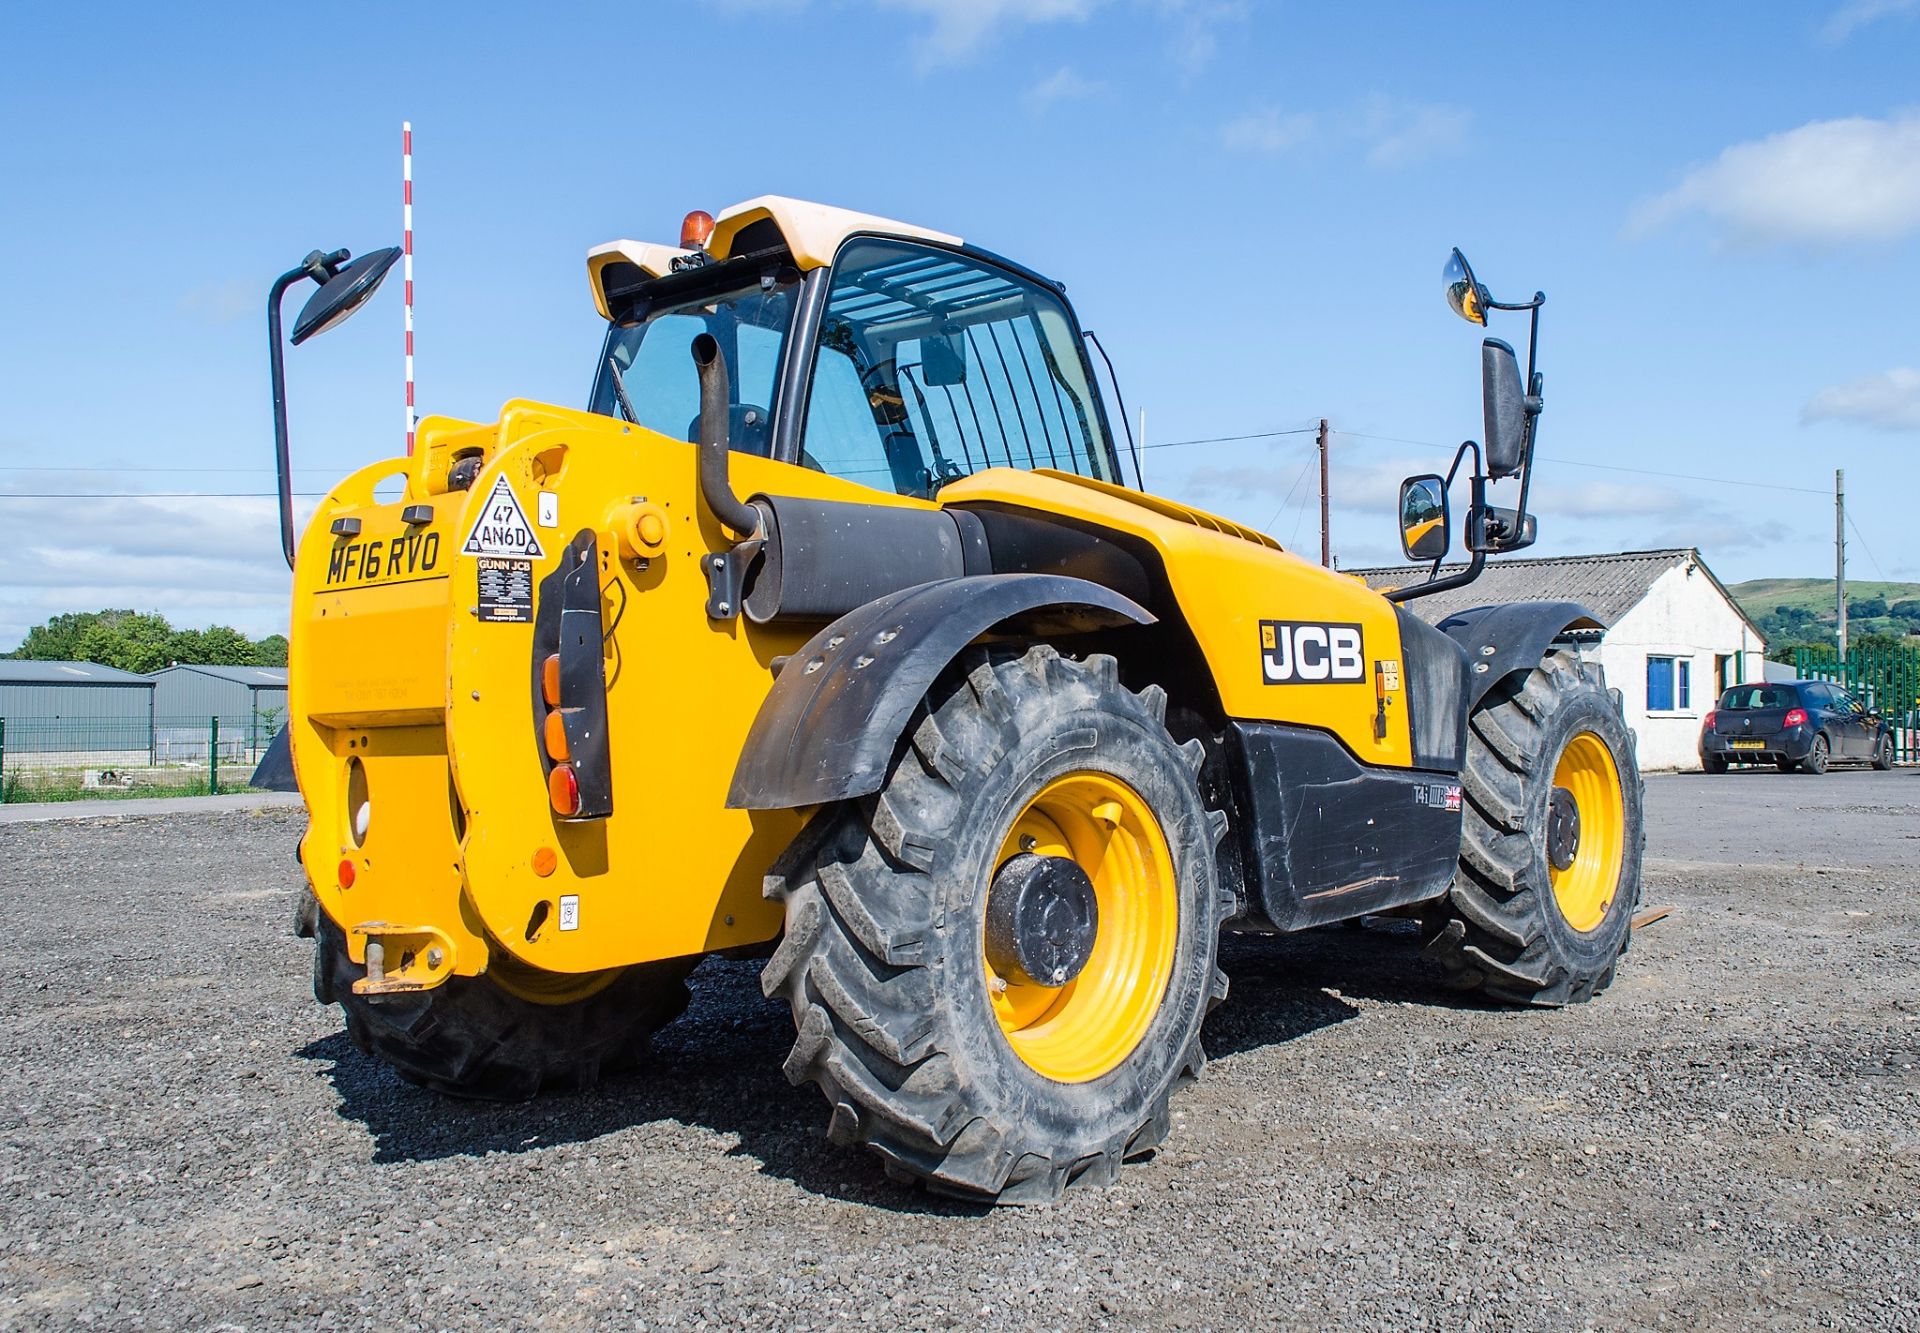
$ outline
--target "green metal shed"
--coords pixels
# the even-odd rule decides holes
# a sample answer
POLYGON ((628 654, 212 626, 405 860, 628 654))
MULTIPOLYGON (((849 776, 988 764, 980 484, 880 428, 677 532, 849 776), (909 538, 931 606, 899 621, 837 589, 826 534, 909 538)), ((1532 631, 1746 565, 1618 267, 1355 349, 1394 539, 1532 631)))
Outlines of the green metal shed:
POLYGON ((146 677, 90 662, 0 660, 0 720, 4 721, 3 745, 11 755, 102 755, 101 762, 145 762, 151 755, 155 683, 146 677))
POLYGON ((193 738, 204 754, 209 718, 218 716, 223 755, 235 743, 254 753, 264 748, 287 718, 287 668, 274 667, 177 664, 153 673, 156 719, 162 735, 178 730, 193 738))

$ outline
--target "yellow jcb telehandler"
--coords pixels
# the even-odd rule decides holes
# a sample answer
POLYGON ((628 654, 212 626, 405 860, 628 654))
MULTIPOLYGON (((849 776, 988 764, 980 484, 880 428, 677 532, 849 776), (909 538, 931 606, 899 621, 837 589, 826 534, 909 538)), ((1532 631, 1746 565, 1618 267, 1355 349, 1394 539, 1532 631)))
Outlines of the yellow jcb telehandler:
MULTIPOLYGON (((330 490, 295 548, 281 434, 284 535, 294 575, 289 738, 311 823, 301 845, 318 999, 343 1006, 351 1039, 410 1079, 455 1095, 516 1099, 627 1067, 686 1003, 685 977, 704 955, 764 956, 764 992, 790 1005, 797 1033, 784 1072, 824 1092, 834 1142, 870 1146, 894 1175, 975 1199, 1050 1200, 1075 1181, 1103 1181, 1167 1135, 1169 1094, 1202 1070, 1201 1021, 1228 990, 1216 957, 1222 931, 1286 932, 1387 912, 1418 917, 1429 953, 1456 983, 1523 1005, 1583 1002, 1610 982, 1640 890, 1642 784, 1618 704, 1582 650, 1604 627, 1577 604, 1487 606, 1431 626, 1403 605, 1534 539, 1525 499, 1542 381, 1504 342, 1483 343, 1485 442, 1464 444, 1449 474, 1408 480, 1399 512, 1408 558, 1439 566, 1451 543, 1450 482, 1462 481, 1467 570, 1382 594, 1292 555, 1264 533, 1146 492, 1117 442, 1083 333, 1059 283, 950 234, 769 196, 686 223, 678 246, 618 241, 590 251, 587 275, 606 330, 585 411, 514 400, 492 423, 423 419, 415 454, 366 467, 330 490), (1514 509, 1486 500, 1502 478, 1519 485, 1514 509)), ((318 254, 275 287, 317 282, 294 339, 336 323, 373 289, 386 260, 318 254)), ((1541 305, 1496 303, 1455 251, 1446 293, 1465 318, 1541 305)))

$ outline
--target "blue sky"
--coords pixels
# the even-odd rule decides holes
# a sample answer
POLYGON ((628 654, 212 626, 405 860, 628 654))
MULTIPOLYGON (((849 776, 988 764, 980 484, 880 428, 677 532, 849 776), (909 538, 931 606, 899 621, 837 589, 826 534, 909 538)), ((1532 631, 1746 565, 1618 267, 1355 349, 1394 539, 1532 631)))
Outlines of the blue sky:
MULTIPOLYGON (((0 36, 13 58, 0 94, 0 469, 1 515, 0 648, 50 613, 116 603, 263 633, 286 626, 286 580, 274 533, 262 306, 268 282, 310 248, 398 242, 400 121, 415 122, 418 374, 421 409, 486 420, 511 396, 582 403, 601 335, 584 280, 585 249, 615 236, 673 240, 681 214, 773 191, 951 230, 1065 280, 1084 322, 1102 334, 1153 443, 1334 423, 1334 545, 1349 567, 1392 557, 1392 487, 1479 429, 1478 334, 1445 310, 1437 277, 1450 245, 1462 245, 1497 296, 1547 291, 1540 362, 1548 380, 1536 488, 1543 554, 1697 543, 1724 579, 1831 573, 1833 468, 1848 469, 1852 577, 1920 579, 1911 486, 1919 440, 1920 2, 1464 7, 1154 0, 718 0, 708 4, 327 6, 323 13, 263 5, 10 7, 0 36)), ((394 282, 353 322, 289 354, 294 449, 304 491, 401 446, 400 288, 394 282)), ((1316 547, 1309 434, 1149 451, 1149 486, 1316 547)))

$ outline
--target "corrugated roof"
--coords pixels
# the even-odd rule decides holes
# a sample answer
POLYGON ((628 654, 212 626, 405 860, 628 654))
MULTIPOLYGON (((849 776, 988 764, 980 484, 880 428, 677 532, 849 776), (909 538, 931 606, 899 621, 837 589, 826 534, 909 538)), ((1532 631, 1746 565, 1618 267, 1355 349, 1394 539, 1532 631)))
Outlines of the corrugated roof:
POLYGON ((137 685, 151 688, 153 682, 147 677, 91 662, 22 660, 0 659, 0 684, 60 684, 137 685))
MULTIPOLYGON (((1667 571, 1690 561, 1703 571, 1742 618, 1750 620, 1693 547, 1533 559, 1491 559, 1478 579, 1462 587, 1411 600, 1404 605, 1432 624, 1452 614, 1478 606, 1525 601, 1571 601, 1585 606, 1611 626, 1642 600, 1656 580, 1667 571)), ((1378 591, 1426 581, 1427 566, 1344 570, 1363 579, 1378 591)), ((1442 575, 1464 570, 1462 563, 1441 567, 1442 575)), ((1754 634, 1765 639, 1755 625, 1754 634)))
POLYGON ((173 671, 190 671, 261 688, 283 688, 287 687, 288 673, 285 667, 239 666, 200 664, 176 664, 153 673, 156 677, 173 671))

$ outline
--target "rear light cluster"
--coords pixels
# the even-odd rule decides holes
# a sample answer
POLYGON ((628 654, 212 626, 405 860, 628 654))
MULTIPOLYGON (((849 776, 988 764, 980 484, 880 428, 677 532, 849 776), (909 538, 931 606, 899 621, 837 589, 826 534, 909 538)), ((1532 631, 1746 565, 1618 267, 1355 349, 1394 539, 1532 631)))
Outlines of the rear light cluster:
POLYGON ((570 764, 571 757, 560 700, 561 662, 557 652, 543 659, 541 671, 541 696, 547 711, 542 721, 542 738, 547 755, 554 765, 548 776, 548 790, 551 803, 557 813, 569 817, 577 815, 581 807, 579 784, 570 764))
POLYGON ((1717 715, 1717 711, 1711 709, 1705 716, 1703 723, 1703 730, 1710 732, 1714 731, 1717 715))
POLYGON ((1805 725, 1809 719, 1804 709, 1794 708, 1787 711, 1783 719, 1783 727, 1790 728, 1805 725))

